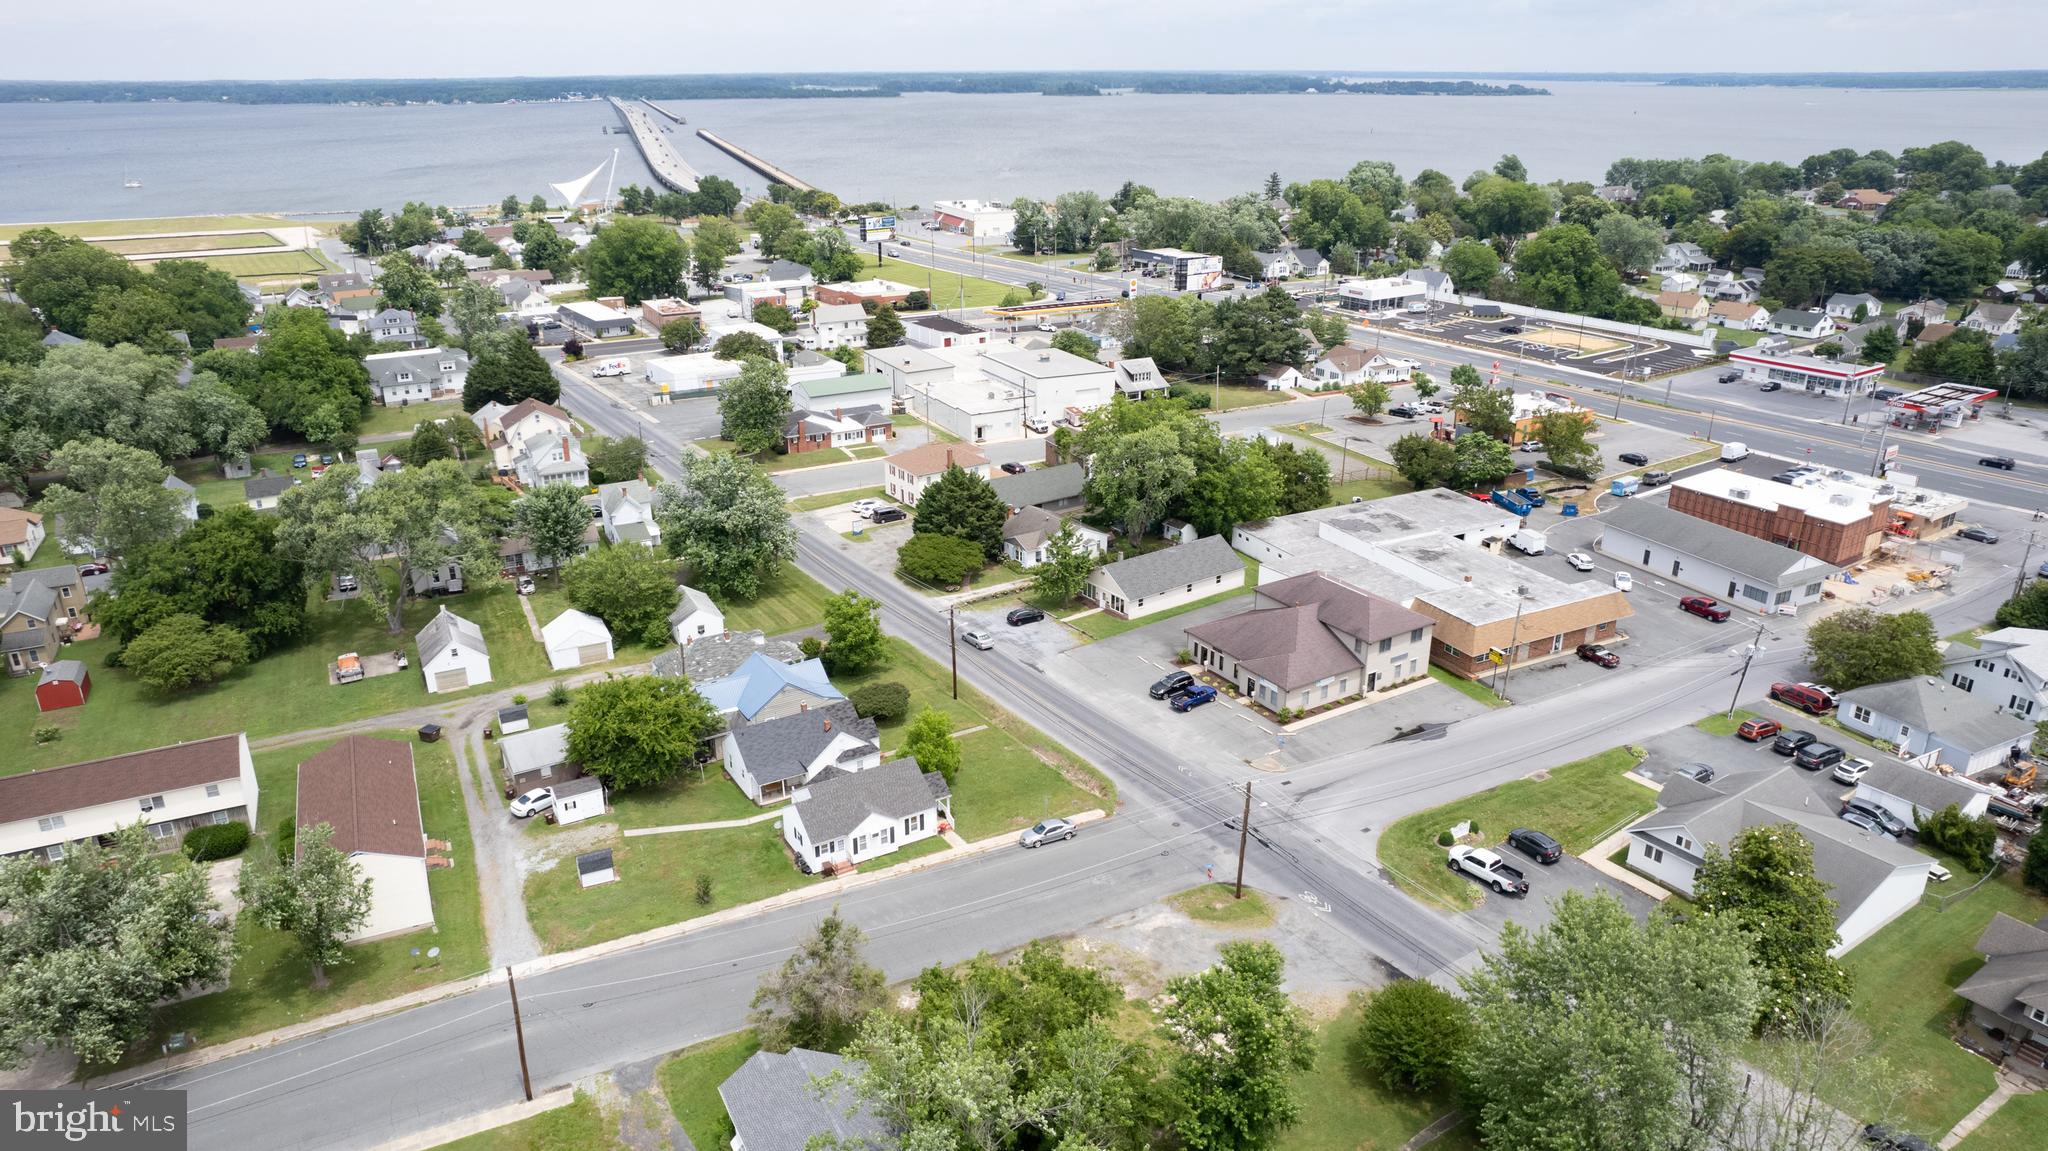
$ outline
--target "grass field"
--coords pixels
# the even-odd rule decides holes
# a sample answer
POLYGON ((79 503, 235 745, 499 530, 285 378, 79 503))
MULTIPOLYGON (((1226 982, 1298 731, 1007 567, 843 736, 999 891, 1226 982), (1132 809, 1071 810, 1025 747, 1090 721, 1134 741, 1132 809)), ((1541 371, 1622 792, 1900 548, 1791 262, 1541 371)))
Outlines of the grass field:
POLYGON ((1351 502, 1354 498, 1372 500, 1414 491, 1413 486, 1402 479, 1357 478, 1341 483, 1332 483, 1327 507, 1351 502))
POLYGON ((753 1032, 748 1030, 699 1043, 678 1053, 659 1066, 657 1076, 672 1110, 694 1146, 702 1151, 728 1147, 734 1131, 717 1089, 719 1085, 760 1048, 753 1032))
MULTIPOLYGON (((849 462, 856 457, 843 448, 825 447, 806 452, 780 453, 770 452, 754 460, 763 471, 771 474, 819 466, 849 462)), ((708 438, 695 441, 696 445, 707 452, 717 454, 731 454, 737 451, 736 445, 726 439, 708 438)))
POLYGON ((1275 918, 1274 910, 1256 891, 1246 890, 1241 899, 1234 897, 1234 884, 1218 882, 1197 887, 1170 897, 1165 902, 1194 920, 1225 927, 1253 929, 1271 926, 1275 918))
POLYGON ((1219 387, 1213 382, 1197 379, 1187 379, 1176 383, 1173 387, 1200 394, 1210 401, 1209 411, 1228 411, 1288 402, 1295 398, 1291 392, 1267 390, 1263 385, 1253 385, 1225 383, 1219 387))
POLYGON ((2048 1126, 2048 1093, 2037 1092, 2010 1099, 1980 1127, 1958 1145, 1955 1151, 2038 1151, 2048 1126))
MULTIPOLYGON (((1388 1090, 1373 1072, 1355 1060, 1350 1051, 1360 1024, 1363 1002, 1355 997, 1341 1014, 1316 1029, 1314 1067, 1296 1077, 1294 1086, 1302 1109, 1295 1123, 1282 1131, 1273 1145, 1276 1151, 1394 1151, 1436 1119, 1452 1111, 1456 1105, 1449 1092, 1418 1096, 1388 1090)), ((1478 1151, 1477 1138, 1468 1122, 1427 1145, 1433 1151, 1478 1151)))
POLYGON ((1482 682, 1463 678, 1432 664, 1428 667, 1430 676, 1441 684, 1491 708, 1507 706, 1507 702, 1482 682))
POLYGON ((1478 906, 1479 886, 1444 869, 1444 849, 1436 844, 1436 836, 1463 820, 1475 821, 1485 842, 1498 843, 1510 829, 1520 826, 1542 830, 1557 839, 1569 853, 1584 852, 1622 823, 1655 807, 1655 792, 1622 776, 1643 758, 1634 748, 1615 748, 1549 771, 1546 780, 1517 780, 1445 805, 1402 818, 1387 828, 1378 843, 1378 856, 1401 888, 1420 898, 1459 910, 1478 906))
POLYGON ((244 248, 267 248, 279 246, 280 241, 268 232, 242 232, 224 235, 206 236, 166 236, 104 241, 96 245, 109 251, 126 256, 140 256, 189 251, 244 248))
POLYGON ((1245 565, 1244 581, 1240 586, 1136 619, 1121 618, 1103 610, 1071 621, 1067 624, 1093 641, 1106 639, 1232 598, 1249 594, 1257 585, 1258 562, 1248 557, 1241 557, 1245 565))
POLYGON ((1741 725, 1748 720, 1757 717, 1755 713, 1746 709, 1736 708, 1732 714, 1718 713, 1708 716, 1697 722, 1694 726, 1707 734, 1719 736, 1732 736, 1741 725))
POLYGON ((202 262, 239 278, 274 278, 301 275, 309 276, 335 270, 334 264, 310 249, 289 252, 208 257, 202 262))
POLYGON ((442 1145, 436 1151, 608 1151, 623 1146, 618 1142, 616 1121, 602 1111, 594 1097, 579 1089, 573 1103, 517 1122, 485 1131, 442 1145))
POLYGON ((62 234, 88 238, 107 236, 136 236, 236 229, 260 229, 289 224, 284 218, 275 215, 242 215, 194 216, 46 223, 0 224, 0 242, 8 241, 26 231, 39 228, 50 228, 62 234))
POLYGON ((964 289, 964 307, 977 308, 998 305, 1007 293, 1015 291, 1022 295, 1024 290, 989 280, 959 274, 885 257, 878 265, 870 260, 863 259, 863 277, 883 278, 929 291, 935 307, 943 309, 962 305, 964 289))
POLYGON ((421 421, 446 417, 458 417, 462 415, 459 401, 447 400, 390 407, 373 404, 358 431, 359 436, 364 437, 399 432, 411 433, 421 421))
MULTIPOLYGON (((412 746, 426 835, 454 844, 453 866, 428 872, 435 922, 431 928, 349 947, 349 962, 329 971, 331 986, 317 992, 310 987, 308 966, 290 937, 242 917, 236 931, 239 954, 227 989, 176 1004, 163 1011, 159 1032, 191 1031, 202 1045, 253 1034, 481 972, 488 964, 478 884, 466 813, 450 745, 417 743, 410 731, 383 731, 373 735, 412 746), (441 948, 437 960, 424 957, 431 947, 441 948)), ((298 764, 333 742, 327 740, 256 752, 253 757, 261 800, 256 835, 242 856, 245 866, 271 866, 278 823, 292 815, 298 764)))
POLYGON ((836 507, 862 499, 885 499, 885 489, 879 486, 827 493, 823 493, 798 497, 790 500, 788 504, 791 511, 801 513, 836 507))
POLYGON ((750 600, 734 600, 719 596, 719 606, 724 610, 727 626, 733 630, 760 630, 771 636, 778 635, 821 624, 824 603, 832 594, 814 579, 786 563, 774 577, 766 581, 760 594, 750 600))

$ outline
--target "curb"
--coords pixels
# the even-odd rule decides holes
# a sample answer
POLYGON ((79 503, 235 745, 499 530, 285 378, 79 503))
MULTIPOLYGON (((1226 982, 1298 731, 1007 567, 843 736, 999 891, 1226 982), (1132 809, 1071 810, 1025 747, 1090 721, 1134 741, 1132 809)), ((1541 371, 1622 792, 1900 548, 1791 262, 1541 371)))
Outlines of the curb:
POLYGON ((452 1121, 380 1144, 372 1151, 425 1151, 469 1136, 512 1124, 572 1104, 577 1096, 574 1086, 557 1087, 530 1100, 497 1107, 466 1118, 452 1121))

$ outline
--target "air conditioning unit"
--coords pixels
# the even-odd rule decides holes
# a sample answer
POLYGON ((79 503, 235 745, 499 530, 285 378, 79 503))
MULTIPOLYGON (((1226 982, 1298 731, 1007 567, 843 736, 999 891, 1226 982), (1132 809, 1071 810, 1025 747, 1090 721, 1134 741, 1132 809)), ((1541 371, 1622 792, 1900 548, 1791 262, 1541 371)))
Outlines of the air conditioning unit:
POLYGON ((1748 489, 1731 489, 1729 494, 1731 498, 1739 500, 1746 500, 1750 498, 1751 494, 1748 489))

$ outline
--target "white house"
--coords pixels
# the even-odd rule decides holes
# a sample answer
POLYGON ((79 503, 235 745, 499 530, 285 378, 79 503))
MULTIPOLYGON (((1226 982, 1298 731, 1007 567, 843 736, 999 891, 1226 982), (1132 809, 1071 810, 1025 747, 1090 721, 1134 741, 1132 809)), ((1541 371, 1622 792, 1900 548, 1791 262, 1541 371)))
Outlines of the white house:
POLYGON ((1665 244, 1663 255, 1652 264, 1652 272, 1660 275, 1675 272, 1706 272, 1714 267, 1714 259, 1698 245, 1689 241, 1665 244))
POLYGON ((123 826, 146 821, 149 835, 164 849, 174 848, 191 827, 239 821, 258 827, 258 785, 245 733, 235 733, 75 764, 0 777, 0 857, 33 854, 51 861, 62 859, 69 843, 110 835, 123 826))
POLYGON ((699 589, 686 585, 678 585, 679 603, 669 616, 671 633, 677 644, 686 646, 703 637, 722 634, 726 631, 723 612, 710 597, 699 589))
POLYGON ((1994 336, 2015 334, 2020 330, 2022 319, 2022 310, 2018 304, 1985 302, 1980 304, 1960 322, 1960 326, 1994 336))
POLYGON ((1880 804, 1910 827, 1954 804, 1965 817, 1976 818, 1985 816, 1996 788, 1974 782, 1958 775, 1946 775, 1917 766, 1886 759, 1874 763, 1858 783, 1855 792, 1856 797, 1880 804))
POLYGON ((1256 374, 1255 379, 1269 391, 1275 391, 1300 388, 1305 386, 1305 377, 1299 369, 1285 363, 1273 363, 1267 365, 1256 374))
POLYGON ((1369 378, 1368 365, 1376 361, 1381 361, 1384 357, 1372 356, 1362 349, 1348 344, 1339 344, 1328 349, 1318 358, 1313 366, 1314 377, 1318 385, 1325 387, 1350 387, 1364 382, 1369 378))
POLYGON ((1995 706, 2032 719, 2043 704, 2048 702, 2048 630, 2024 628, 2002 628, 1981 636, 1975 649, 1962 644, 1952 644, 1944 655, 1944 673, 1951 685, 1962 689, 1995 706))
POLYGON ((1115 372, 1110 366, 1051 347, 1045 348, 1005 348, 991 351, 980 361, 983 372, 989 377, 1023 391, 1026 422, 1054 423, 1063 419, 1070 408, 1085 412, 1107 404, 1117 388, 1115 372))
POLYGON ((416 637, 421 671, 429 694, 462 690, 468 687, 492 681, 491 665, 483 634, 476 624, 456 615, 443 606, 416 637))
POLYGON ((1815 874, 1828 888, 1835 905, 1837 941, 1829 953, 1838 957, 1920 901, 1934 859, 1839 819, 1832 805, 1815 804, 1811 780, 1797 768, 1786 764, 1757 770, 1731 771, 1703 784, 1683 775, 1669 778, 1659 795, 1660 808, 1630 826, 1627 866, 1691 898, 1697 873, 1709 846, 1727 851, 1744 831, 1788 825, 1812 846, 1815 874))
POLYGON ((804 318, 799 338, 802 347, 815 350, 864 345, 866 341, 867 314, 859 304, 819 304, 804 318))
POLYGON ((1142 399, 1152 395, 1164 395, 1170 386, 1169 382, 1151 357, 1134 357, 1116 361, 1112 366, 1115 388, 1128 399, 1142 399))
POLYGON ((290 474, 273 474, 265 467, 259 474, 244 480, 245 502, 250 509, 260 511, 275 509, 284 493, 296 485, 296 481, 290 474))
POLYGON ((914 506, 926 487, 953 465, 985 479, 989 476, 989 461, 983 453, 972 445, 930 442, 885 458, 885 490, 888 497, 901 503, 914 506))
POLYGON ((605 791, 601 780, 592 776, 583 776, 553 786, 553 803, 550 811, 557 825, 567 825, 604 814, 606 802, 605 791))
POLYGON ((759 804, 779 800, 807 784, 829 768, 839 772, 858 772, 880 764, 879 740, 875 720, 860 717, 852 704, 841 699, 758 722, 736 719, 722 740, 722 760, 726 771, 743 793, 759 804))
MULTIPOLYGON (((177 494, 180 500, 180 512, 187 521, 196 521, 199 517, 199 502, 195 487, 174 475, 164 477, 161 486, 177 494)), ((4 545, 0 545, 0 554, 4 554, 4 545)))
POLYGON ((360 877, 370 881, 371 906, 366 920, 346 937, 349 943, 381 938, 433 926, 434 916, 428 880, 429 861, 411 744, 354 734, 330 745, 298 766, 295 826, 302 830, 324 824, 332 829, 331 845, 348 859, 360 877))
POLYGON ((532 489, 561 483, 586 488, 589 484, 589 463, 580 443, 570 435, 528 439, 513 456, 511 470, 522 486, 532 489))
POLYGON ((572 608, 566 610, 542 627, 542 642, 553 670, 566 670, 590 664, 605 662, 614 658, 613 638, 603 620, 572 608))
POLYGON ((13 508, 0 507, 0 561, 21 565, 29 563, 46 537, 42 515, 13 508))
POLYGON ((461 349, 430 348, 372 354, 364 357, 363 364, 370 374, 373 392, 378 402, 388 406, 426 402, 438 398, 460 394, 465 384, 469 363, 468 353, 461 349))
POLYGON ((567 413, 554 405, 535 399, 528 399, 509 407, 493 402, 487 403, 470 416, 481 437, 492 449, 495 466, 502 470, 511 468, 517 455, 529 441, 573 436, 573 424, 567 413))
POLYGON ((1086 596, 1107 612, 1135 619, 1242 586, 1244 569, 1242 560, 1222 536, 1211 536, 1100 566, 1089 573, 1086 596))
POLYGON ((1835 293, 1825 302, 1824 309, 1827 316, 1845 325, 1859 323, 1879 317, 1882 312, 1882 301, 1867 293, 1835 293), (1863 314, 1860 318, 1857 313, 1860 308, 1863 314))
POLYGON ((781 822, 785 841, 813 872, 829 865, 857 864, 895 852, 899 847, 938 835, 941 822, 950 823, 950 791, 940 774, 922 772, 915 759, 904 758, 852 773, 828 773, 797 793, 781 822))
POLYGON ((634 479, 601 485, 598 489, 598 500, 602 530, 612 543, 639 543, 649 547, 660 546, 661 529, 653 514, 657 496, 654 489, 642 479, 634 479))
POLYGON ((1078 520, 1068 520, 1036 506, 1024 506, 1014 511, 1002 526, 1002 546, 1005 557, 1028 569, 1038 566, 1049 559, 1048 545, 1067 526, 1072 526, 1076 547, 1096 557, 1107 553, 1110 535, 1078 520))
POLYGON ((1965 774, 1974 774, 2002 763, 2015 747, 2024 748, 2033 736, 2034 725, 1977 697, 1970 689, 1935 678, 1917 676, 1851 689, 1840 696, 1836 717, 1846 728, 1898 747, 1902 758, 1928 756, 1965 774))
POLYGON ((1767 327, 1770 332, 1794 338, 1822 338, 1835 332, 1835 323, 1825 312, 1787 308, 1783 308, 1771 314, 1767 327))

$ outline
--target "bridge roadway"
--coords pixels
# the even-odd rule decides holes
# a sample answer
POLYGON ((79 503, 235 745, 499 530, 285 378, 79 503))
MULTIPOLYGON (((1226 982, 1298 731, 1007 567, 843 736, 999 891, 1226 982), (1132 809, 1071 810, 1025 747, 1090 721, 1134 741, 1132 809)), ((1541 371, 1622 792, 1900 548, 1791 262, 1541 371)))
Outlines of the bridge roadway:
POLYGON ((700 175, 684 161, 645 105, 631 104, 612 96, 609 101, 624 121, 645 161, 657 180, 671 190, 686 193, 698 191, 700 175))
POLYGON ((737 161, 771 181, 782 184, 799 191, 816 191, 814 186, 793 176, 788 172, 708 130, 700 128, 696 133, 698 137, 727 154, 737 161))

